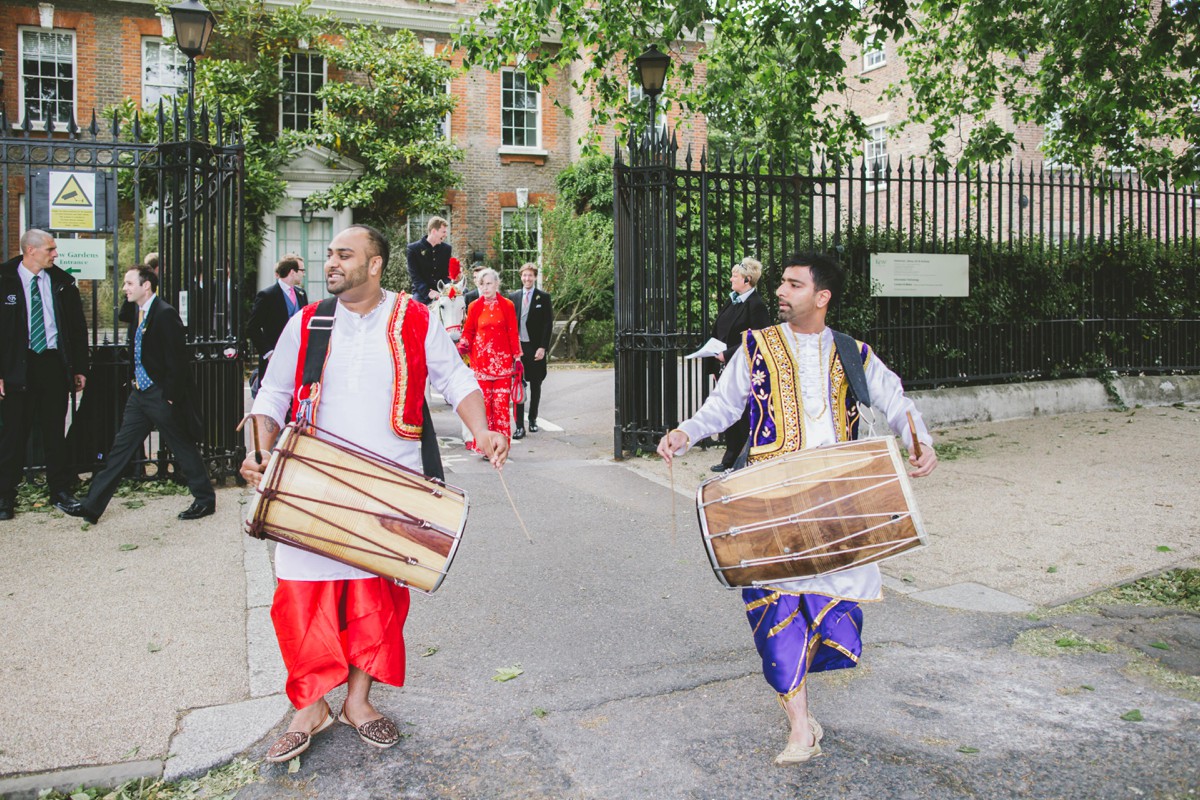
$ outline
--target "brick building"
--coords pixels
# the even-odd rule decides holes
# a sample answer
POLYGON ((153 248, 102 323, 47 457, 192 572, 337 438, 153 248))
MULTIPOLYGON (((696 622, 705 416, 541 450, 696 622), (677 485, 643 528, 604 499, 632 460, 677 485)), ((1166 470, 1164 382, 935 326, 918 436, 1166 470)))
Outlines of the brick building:
MULTIPOLYGON (((447 90, 459 99, 445 126, 448 136, 464 153, 457 165, 462 185, 446 192, 443 209, 430 210, 450 219, 450 242, 463 263, 478 255, 494 263, 496 231, 506 231, 501 240, 522 248, 519 257, 537 258, 539 233, 536 215, 523 210, 555 195, 554 176, 580 155, 579 140, 591 130, 588 102, 570 87, 570 74, 559 74, 548 86, 531 86, 518 66, 494 72, 474 68, 453 78, 447 90), (570 117, 555 101, 575 112, 570 117)), ((31 101, 46 115, 64 123, 72 116, 86 124, 92 113, 131 97, 147 106, 186 87, 185 58, 164 39, 171 34, 170 19, 157 16, 152 0, 0 0, 0 47, 5 51, 3 101, 13 120, 31 101)), ((258 259, 260 287, 271 283, 275 260, 288 250, 302 252, 311 263, 320 264, 332 233, 353 221, 352 211, 319 210, 308 223, 301 219, 301 202, 310 194, 343 179, 358 166, 343 159, 332 169, 326 154, 315 148, 300 153, 282 173, 289 183, 288 197, 268 216, 268 237, 258 259)), ((423 41, 427 53, 444 57, 451 66, 462 67, 462 56, 448 47, 451 30, 482 8, 481 0, 325 0, 319 6, 341 19, 411 30, 423 41)), ((295 51, 281 63, 281 73, 293 90, 280 99, 279 126, 301 128, 318 104, 314 94, 325 81, 334 79, 321 56, 298 41, 295 51)), ((680 126, 680 138, 701 147, 706 140, 706 122, 700 117, 680 126)), ((410 241, 422 235, 427 215, 413 215, 407 222, 410 241)), ((309 270, 310 298, 325 295, 320 270, 309 270)), ((604 152, 612 152, 612 127, 598 131, 604 152)), ((682 121, 670 113, 667 120, 673 128, 682 121)))

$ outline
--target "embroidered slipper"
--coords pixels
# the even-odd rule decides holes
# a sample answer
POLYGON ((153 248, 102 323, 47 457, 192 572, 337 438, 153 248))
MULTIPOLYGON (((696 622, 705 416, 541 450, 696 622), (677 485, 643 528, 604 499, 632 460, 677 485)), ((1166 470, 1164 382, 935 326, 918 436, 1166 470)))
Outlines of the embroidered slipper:
POLYGON ((815 742, 819 742, 823 739, 824 731, 820 723, 810 714, 807 718, 811 729, 813 733, 815 742))
POLYGON ((279 763, 288 761, 306 751, 311 743, 312 737, 330 727, 335 720, 332 710, 327 708, 327 716, 318 726, 308 733, 300 731, 287 731, 277 739, 267 752, 265 760, 272 763, 279 763))
POLYGON ((386 717, 382 717, 357 725, 350 720, 344 708, 338 718, 340 722, 354 728, 363 742, 371 746, 381 749, 387 749, 397 744, 400 739, 400 733, 395 723, 386 717))
POLYGON ((789 743, 785 749, 776 756, 774 763, 781 766, 803 763, 823 754, 820 744, 815 741, 812 746, 806 746, 795 743, 789 743))

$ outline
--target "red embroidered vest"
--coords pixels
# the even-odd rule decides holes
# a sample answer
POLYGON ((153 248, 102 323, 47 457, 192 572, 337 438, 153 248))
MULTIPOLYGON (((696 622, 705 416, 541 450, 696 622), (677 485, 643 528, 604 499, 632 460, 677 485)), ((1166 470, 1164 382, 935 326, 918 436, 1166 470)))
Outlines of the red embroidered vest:
MULTIPOLYGON (((393 397, 391 407, 391 428, 399 438, 420 441, 423 419, 422 407, 428 374, 425 349, 425 342, 430 318, 428 308, 422 304, 413 302, 408 294, 401 292, 397 297, 387 327, 387 335, 393 363, 393 397)), ((292 415, 296 420, 302 403, 311 400, 312 406, 310 421, 315 424, 319 405, 320 384, 303 384, 303 377, 309 339, 309 325, 320 303, 312 303, 301 310, 301 339, 296 368, 295 388, 292 400, 292 415)), ((324 364, 328 364, 330 352, 326 351, 324 364)))

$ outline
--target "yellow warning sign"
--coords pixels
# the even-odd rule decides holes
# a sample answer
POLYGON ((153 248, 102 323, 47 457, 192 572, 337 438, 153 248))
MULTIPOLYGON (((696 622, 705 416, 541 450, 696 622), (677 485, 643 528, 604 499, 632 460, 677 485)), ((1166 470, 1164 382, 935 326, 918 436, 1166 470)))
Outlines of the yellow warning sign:
POLYGON ((90 231, 96 228, 95 198, 96 194, 96 175, 91 172, 59 172, 51 171, 49 176, 50 214, 50 229, 60 231, 75 230, 90 231))
POLYGON ((52 202, 52 205, 59 206, 83 206, 90 207, 92 203, 80 184, 78 179, 75 175, 71 174, 66 183, 52 202))

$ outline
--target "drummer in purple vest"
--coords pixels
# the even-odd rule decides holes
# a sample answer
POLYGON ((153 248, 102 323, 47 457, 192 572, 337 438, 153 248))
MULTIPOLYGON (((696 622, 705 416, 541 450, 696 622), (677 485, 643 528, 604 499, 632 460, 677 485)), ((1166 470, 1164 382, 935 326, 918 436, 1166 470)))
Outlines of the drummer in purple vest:
MULTIPOLYGON (((842 291, 845 275, 838 263, 822 255, 795 255, 785 260, 782 284, 778 290, 780 325, 746 333, 712 394, 696 414, 662 437, 657 452, 668 462, 704 438, 726 429, 750 406, 750 437, 743 459, 752 464, 801 450, 858 438, 861 418, 832 330, 825 325, 826 312, 842 291)), ((743 590, 743 600, 767 681, 777 693, 791 725, 787 745, 774 761, 779 765, 803 763, 821 754, 823 730, 809 710, 806 677, 810 673, 856 666, 861 652, 862 611, 858 604, 882 599, 880 571, 874 562, 826 576, 799 579, 743 590)), ((900 379, 864 343, 855 342, 854 355, 860 359, 871 406, 914 454, 908 418, 912 414, 921 455, 910 454, 911 477, 927 476, 936 468, 937 458, 930 435, 912 401, 905 396, 900 379)))

